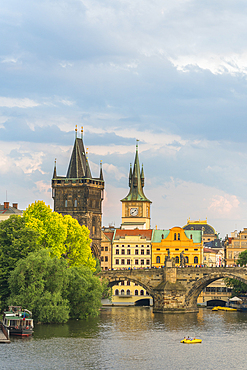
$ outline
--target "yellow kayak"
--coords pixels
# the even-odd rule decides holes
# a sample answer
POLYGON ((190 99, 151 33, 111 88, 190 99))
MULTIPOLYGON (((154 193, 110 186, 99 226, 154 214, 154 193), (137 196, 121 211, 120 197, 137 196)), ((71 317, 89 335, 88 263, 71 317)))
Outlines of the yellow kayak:
POLYGON ((180 343, 190 344, 201 343, 202 341, 202 339, 184 339, 180 341, 182 342, 180 343))
POLYGON ((212 311, 216 311, 220 310, 225 311, 236 311, 238 310, 233 308, 227 307, 225 307, 217 306, 213 308, 212 311))

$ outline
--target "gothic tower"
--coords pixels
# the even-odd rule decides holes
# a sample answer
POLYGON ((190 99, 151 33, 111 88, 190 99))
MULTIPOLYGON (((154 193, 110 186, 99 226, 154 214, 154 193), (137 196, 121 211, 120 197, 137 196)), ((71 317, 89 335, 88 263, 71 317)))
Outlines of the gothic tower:
POLYGON ((92 240, 91 248, 95 257, 99 258, 101 253, 101 229, 102 207, 104 184, 102 164, 100 166, 100 174, 99 178, 93 178, 91 172, 88 160, 83 143, 83 129, 81 129, 81 138, 77 138, 77 127, 76 130, 76 137, 66 177, 57 175, 56 162, 55 163, 52 181, 52 197, 54 200, 54 211, 64 215, 68 214, 77 219, 80 224, 87 226, 90 231, 90 237, 92 240))
POLYGON ((136 152, 134 164, 133 169, 130 163, 129 181, 129 185, 130 189, 127 196, 121 200, 122 204, 122 220, 121 229, 150 229, 150 219, 151 221, 150 212, 150 206, 152 202, 146 198, 143 191, 144 185, 144 175, 143 164, 141 170, 140 170, 138 150, 138 145, 136 145, 136 152))

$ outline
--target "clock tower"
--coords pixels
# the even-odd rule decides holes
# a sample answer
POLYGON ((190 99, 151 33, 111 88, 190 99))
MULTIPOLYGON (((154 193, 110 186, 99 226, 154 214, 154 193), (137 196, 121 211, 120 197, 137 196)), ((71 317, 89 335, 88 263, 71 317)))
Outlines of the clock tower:
POLYGON ((122 204, 122 220, 121 229, 150 229, 150 219, 151 221, 150 212, 150 206, 152 202, 146 198, 143 191, 144 183, 144 175, 143 164, 141 170, 140 170, 138 150, 138 145, 136 145, 136 152, 133 170, 130 164, 129 181, 129 185, 130 189, 127 196, 121 200, 122 204))

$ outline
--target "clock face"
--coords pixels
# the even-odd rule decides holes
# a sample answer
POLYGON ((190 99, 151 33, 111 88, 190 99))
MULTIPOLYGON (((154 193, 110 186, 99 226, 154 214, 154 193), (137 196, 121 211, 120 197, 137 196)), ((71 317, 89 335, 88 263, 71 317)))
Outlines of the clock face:
POLYGON ((130 208, 130 215, 133 216, 137 216, 138 214, 138 208, 130 208))

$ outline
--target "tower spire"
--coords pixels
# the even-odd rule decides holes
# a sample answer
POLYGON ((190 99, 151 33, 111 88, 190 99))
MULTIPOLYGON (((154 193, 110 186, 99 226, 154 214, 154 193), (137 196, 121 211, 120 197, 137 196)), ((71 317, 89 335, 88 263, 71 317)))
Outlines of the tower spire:
POLYGON ((57 177, 56 168, 56 159, 55 157, 54 167, 53 178, 56 178, 57 177))
POLYGON ((138 141, 140 140, 136 140, 136 151, 133 169, 132 168, 130 164, 129 183, 129 188, 130 186, 129 194, 121 201, 125 201, 127 200, 131 201, 135 200, 142 201, 147 201, 151 203, 151 201, 147 199, 143 192, 144 182, 144 172, 143 167, 141 171, 140 170, 139 158, 138 147, 138 141))
POLYGON ((103 180, 103 172, 102 163, 102 159, 100 162, 100 180, 103 180))
POLYGON ((143 165, 142 163, 141 176, 141 183, 143 189, 144 186, 144 172, 143 165))

